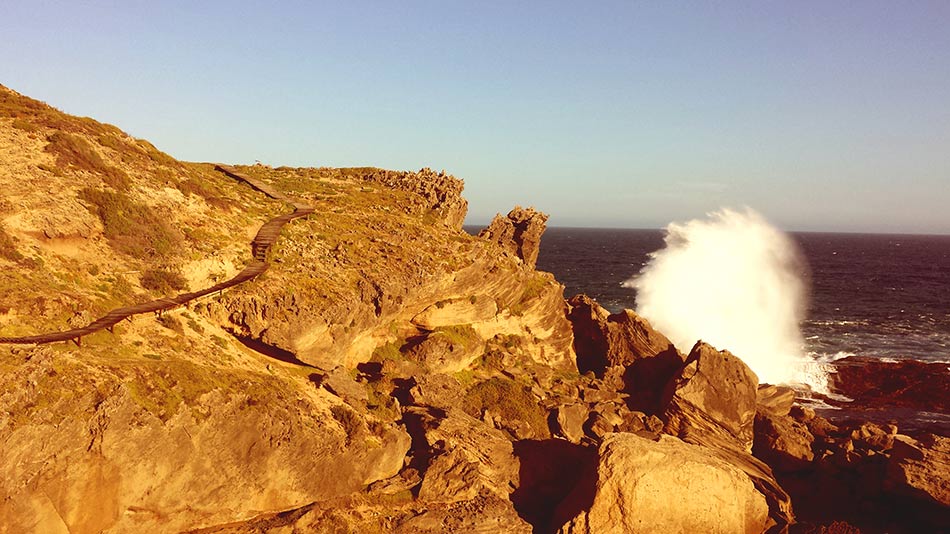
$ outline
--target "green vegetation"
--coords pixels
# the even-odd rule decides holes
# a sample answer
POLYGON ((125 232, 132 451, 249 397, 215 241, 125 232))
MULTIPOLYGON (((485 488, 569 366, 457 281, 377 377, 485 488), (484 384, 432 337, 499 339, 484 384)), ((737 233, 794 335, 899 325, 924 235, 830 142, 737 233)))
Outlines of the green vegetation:
POLYGON ((522 316, 531 303, 542 295, 544 290, 549 284, 548 279, 541 274, 536 274, 524 283, 524 289, 520 297, 508 307, 511 313, 516 316, 522 316))
POLYGON ((23 255, 17 251, 13 238, 5 230, 1 224, 0 227, 0 257, 18 263, 25 259, 23 255))
POLYGON ((437 328, 434 332, 442 336, 453 345, 469 347, 480 339, 474 329, 471 325, 466 324, 464 325, 456 325, 437 328))
POLYGON ((144 272, 141 278, 141 285, 146 289, 157 291, 163 293, 169 293, 173 291, 179 291, 186 288, 187 283, 183 276, 178 272, 161 269, 149 269, 144 272))
POLYGON ((89 209, 99 217, 104 227, 104 234, 118 251, 137 258, 141 258, 172 255, 181 239, 168 223, 148 206, 134 202, 125 193, 99 190, 91 188, 85 188, 79 192, 79 198, 90 204, 89 209))
POLYGON ((164 314, 158 317, 158 322, 163 326, 179 334, 180 335, 184 335, 184 328, 180 320, 174 316, 169 314, 164 314))
POLYGON ((488 409, 495 411, 503 418, 510 421, 519 420, 528 424, 535 432, 537 436, 544 437, 549 436, 545 412, 537 403, 535 398, 528 389, 507 378, 501 377, 495 377, 477 384, 470 389, 466 395, 463 404, 463 409, 473 417, 481 418, 484 411, 488 409))
POLYGON ((57 159, 57 166, 62 170, 73 168, 101 175, 104 182, 118 190, 123 191, 128 190, 131 184, 131 180, 125 172, 108 164, 102 159, 89 142, 78 136, 63 132, 56 132, 48 137, 49 143, 45 150, 55 155, 57 159))
POLYGON ((403 360, 404 358, 400 350, 401 344, 398 342, 391 342, 375 348, 370 360, 372 362, 384 362, 388 360, 395 361, 403 360))

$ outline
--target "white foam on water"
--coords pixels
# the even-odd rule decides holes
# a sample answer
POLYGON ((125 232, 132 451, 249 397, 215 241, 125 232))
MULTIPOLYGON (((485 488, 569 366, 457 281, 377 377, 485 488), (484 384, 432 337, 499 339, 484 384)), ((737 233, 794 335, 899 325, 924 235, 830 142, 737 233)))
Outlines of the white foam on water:
POLYGON ((803 257, 791 237, 770 224, 759 214, 749 208, 739 211, 724 209, 708 214, 706 218, 671 224, 666 228, 665 247, 653 253, 641 272, 624 284, 637 290, 636 311, 662 332, 682 351, 688 351, 699 338, 719 349, 726 349, 744 360, 764 383, 806 384, 814 391, 829 395, 828 366, 807 356, 802 349, 804 342, 799 325, 805 313, 807 289, 801 275, 805 270, 803 257))

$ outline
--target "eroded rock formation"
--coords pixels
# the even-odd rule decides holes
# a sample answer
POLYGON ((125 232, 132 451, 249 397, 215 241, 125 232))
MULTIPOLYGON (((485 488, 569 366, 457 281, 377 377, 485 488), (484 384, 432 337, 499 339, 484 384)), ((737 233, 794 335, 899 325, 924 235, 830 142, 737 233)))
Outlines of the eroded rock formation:
POLYGON ((520 258, 527 266, 533 268, 536 263, 540 248, 541 237, 545 230, 548 216, 537 211, 533 208, 522 208, 518 206, 509 212, 507 216, 497 215, 486 229, 479 233, 479 237, 495 242, 516 257, 520 258))

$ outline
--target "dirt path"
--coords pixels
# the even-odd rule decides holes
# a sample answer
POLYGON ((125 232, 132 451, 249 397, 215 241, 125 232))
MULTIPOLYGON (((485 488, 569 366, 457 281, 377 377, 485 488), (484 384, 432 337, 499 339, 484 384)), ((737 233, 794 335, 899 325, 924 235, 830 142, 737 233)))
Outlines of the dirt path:
POLYGON ((251 242, 253 259, 240 273, 228 280, 195 292, 184 293, 140 304, 115 309, 84 327, 71 330, 19 337, 0 337, 0 343, 19 344, 41 344, 65 341, 73 341, 80 346, 82 337, 103 330, 113 331, 113 327, 121 321, 135 315, 147 313, 156 313, 176 308, 196 299, 240 284, 256 277, 267 269, 267 253, 279 237, 282 227, 291 220, 307 216, 315 211, 313 207, 293 199, 274 189, 267 184, 238 172, 230 166, 216 165, 215 169, 234 179, 244 182, 253 188, 270 197, 293 205, 295 211, 271 219, 263 224, 251 242))

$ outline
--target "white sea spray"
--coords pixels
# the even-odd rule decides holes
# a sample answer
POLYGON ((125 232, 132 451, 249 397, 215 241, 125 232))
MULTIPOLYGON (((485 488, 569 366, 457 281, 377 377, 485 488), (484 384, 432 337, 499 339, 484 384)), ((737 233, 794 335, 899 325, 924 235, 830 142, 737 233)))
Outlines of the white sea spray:
POLYGON ((624 284, 637 290, 636 311, 669 337, 681 351, 688 351, 697 340, 701 339, 718 348, 728 350, 744 360, 764 383, 804 384, 819 392, 828 392, 828 365, 807 356, 803 351, 804 341, 799 326, 807 307, 806 263, 795 242, 752 209, 740 210, 723 209, 709 214, 703 219, 671 224, 666 228, 665 247, 653 253, 642 271, 624 284))

